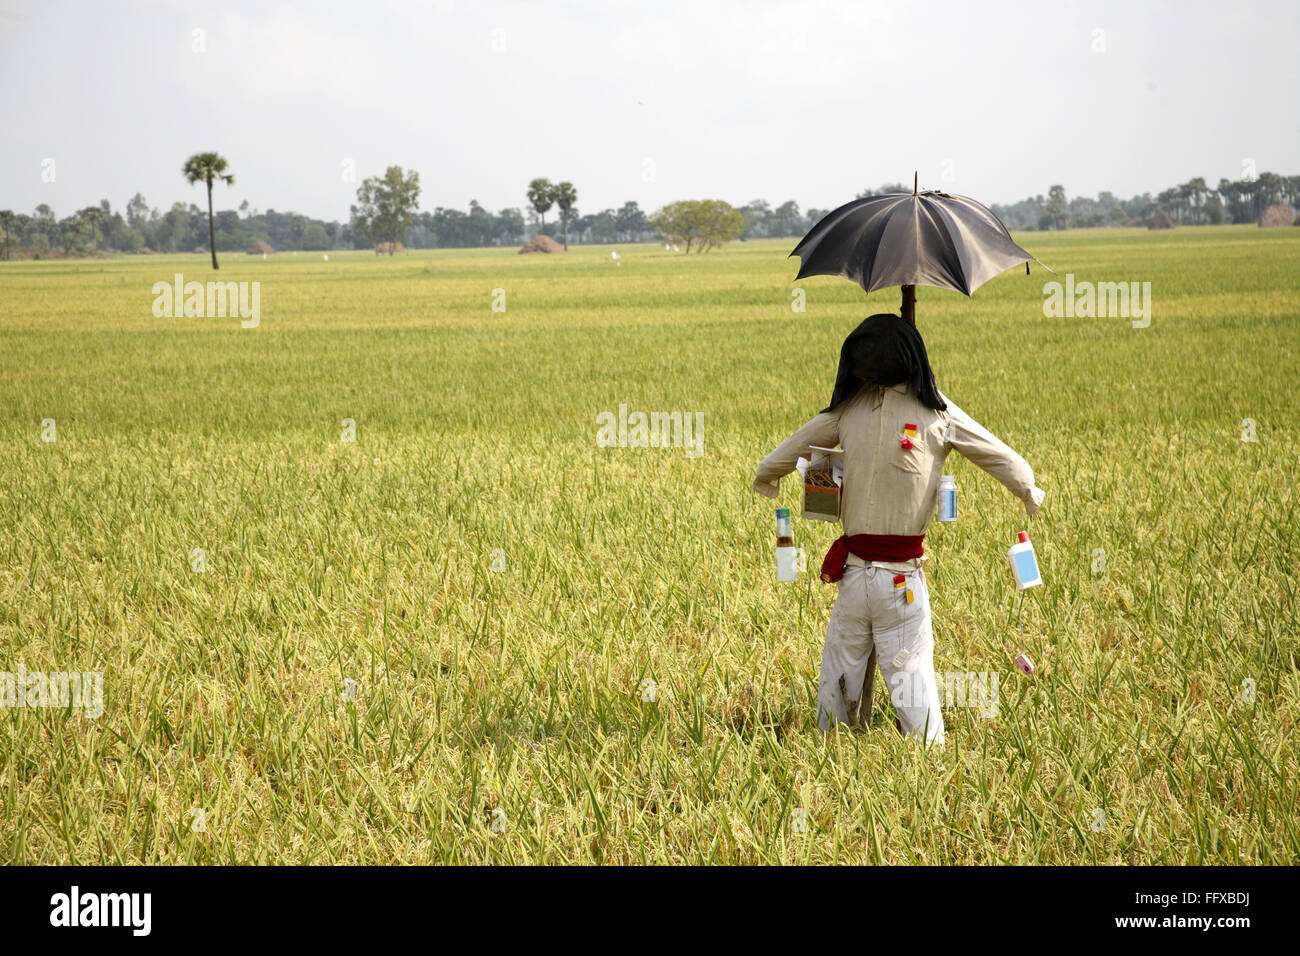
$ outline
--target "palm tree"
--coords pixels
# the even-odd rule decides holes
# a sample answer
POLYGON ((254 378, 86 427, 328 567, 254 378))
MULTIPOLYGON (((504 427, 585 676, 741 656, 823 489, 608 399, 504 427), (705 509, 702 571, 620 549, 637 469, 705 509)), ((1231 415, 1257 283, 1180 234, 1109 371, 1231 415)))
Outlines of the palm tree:
POLYGON ((552 196, 562 215, 564 244, 565 251, 567 251, 567 221, 569 214, 577 200, 577 190, 570 182, 564 181, 555 186, 552 192, 552 196))
POLYGON ((215 232, 212 201, 212 188, 215 181, 220 180, 229 186, 234 184, 234 176, 225 172, 228 165, 227 160, 213 151, 192 155, 184 165, 182 172, 191 185, 201 181, 206 184, 208 201, 209 230, 210 248, 213 269, 218 271, 219 267, 215 251, 215 232))
POLYGON ((544 231, 544 215, 552 206, 554 199, 553 192, 554 188, 548 178, 536 178, 529 185, 526 196, 533 209, 539 216, 541 220, 541 231, 544 231))
POLYGON ((1177 199, 1177 208, 1176 217, 1180 223, 1184 223, 1188 221, 1189 217, 1186 213, 1190 211, 1193 192, 1190 182, 1175 187, 1177 199))
POLYGON ((1195 177, 1186 184, 1189 190, 1194 208, 1193 221, 1205 219, 1204 209, 1205 201, 1209 189, 1203 177, 1195 177))

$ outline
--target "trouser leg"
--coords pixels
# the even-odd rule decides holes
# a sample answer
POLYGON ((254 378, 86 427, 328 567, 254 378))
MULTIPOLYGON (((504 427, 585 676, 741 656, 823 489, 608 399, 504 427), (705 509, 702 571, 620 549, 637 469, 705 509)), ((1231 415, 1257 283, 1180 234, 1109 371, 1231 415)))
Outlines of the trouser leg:
POLYGON ((944 728, 933 664, 934 643, 927 587, 923 570, 918 569, 905 573, 905 587, 894 587, 894 573, 874 568, 875 572, 868 586, 872 636, 900 729, 907 736, 916 735, 930 741, 943 742, 944 728), (905 596, 909 589, 913 595, 912 603, 907 603, 905 596))
POLYGON ((871 623, 868 615, 866 569, 859 566, 849 566, 839 584, 837 596, 828 627, 819 680, 818 709, 818 725, 824 731, 828 730, 833 720, 853 728, 870 717, 870 698, 863 699, 864 683, 875 665, 872 654, 871 623))

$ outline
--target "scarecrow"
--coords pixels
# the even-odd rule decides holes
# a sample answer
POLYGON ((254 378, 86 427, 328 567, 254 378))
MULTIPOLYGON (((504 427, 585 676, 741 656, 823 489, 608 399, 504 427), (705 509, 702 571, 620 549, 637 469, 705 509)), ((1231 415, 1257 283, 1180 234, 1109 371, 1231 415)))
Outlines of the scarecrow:
POLYGON ((833 543, 821 567, 822 580, 839 586, 828 627, 819 680, 819 726, 826 731, 834 720, 858 730, 869 722, 876 661, 890 690, 900 731, 942 744, 944 731, 933 661, 934 645, 922 542, 935 507, 945 457, 955 450, 1003 484, 1033 517, 1045 496, 1026 461, 939 391, 914 316, 914 285, 925 284, 970 292, 1000 271, 1034 258, 1016 245, 994 214, 971 199, 914 189, 914 193, 867 197, 838 208, 818 223, 793 251, 803 259, 799 275, 836 274, 858 281, 867 291, 896 284, 903 285, 903 314, 876 313, 863 321, 844 341, 830 404, 784 441, 758 465, 752 488, 769 499, 778 496, 779 481, 815 448, 843 448, 842 535, 833 543))

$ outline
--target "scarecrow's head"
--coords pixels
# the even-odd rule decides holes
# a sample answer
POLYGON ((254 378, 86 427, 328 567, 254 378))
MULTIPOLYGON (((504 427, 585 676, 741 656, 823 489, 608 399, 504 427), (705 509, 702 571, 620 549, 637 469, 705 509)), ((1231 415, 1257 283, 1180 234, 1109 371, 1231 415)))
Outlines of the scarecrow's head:
POLYGON ((923 339, 915 326, 895 314, 879 313, 866 318, 846 339, 842 347, 838 372, 832 399, 825 411, 831 411, 858 391, 863 384, 884 388, 907 383, 918 399, 929 408, 942 411, 947 407, 936 387, 923 339))

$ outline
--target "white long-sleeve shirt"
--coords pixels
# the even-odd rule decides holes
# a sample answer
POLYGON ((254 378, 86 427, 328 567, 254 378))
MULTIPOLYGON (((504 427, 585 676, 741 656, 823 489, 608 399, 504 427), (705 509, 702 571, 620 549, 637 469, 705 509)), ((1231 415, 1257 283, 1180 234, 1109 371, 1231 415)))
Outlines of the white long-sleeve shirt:
POLYGON ((1046 493, 1036 487, 1033 471, 1023 458, 944 396, 948 409, 941 412, 926 407, 905 383, 883 389, 866 386, 831 412, 819 413, 784 441, 759 464, 753 483, 754 490, 768 497, 777 497, 780 478, 795 469, 798 457, 810 457, 812 445, 844 448, 844 474, 840 516, 845 535, 865 534, 924 535, 933 514, 944 461, 950 451, 955 450, 1003 484, 1024 503, 1028 516, 1036 512, 1046 493), (908 424, 917 426, 910 448, 902 446, 908 424))

